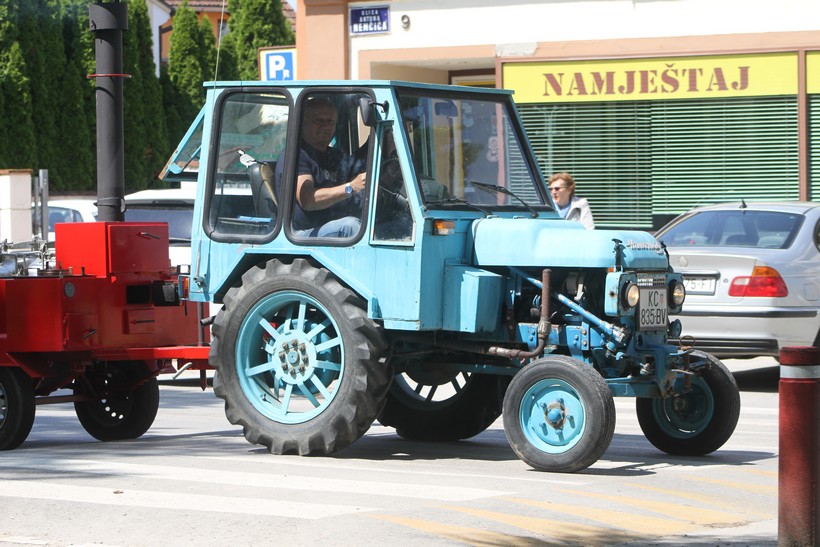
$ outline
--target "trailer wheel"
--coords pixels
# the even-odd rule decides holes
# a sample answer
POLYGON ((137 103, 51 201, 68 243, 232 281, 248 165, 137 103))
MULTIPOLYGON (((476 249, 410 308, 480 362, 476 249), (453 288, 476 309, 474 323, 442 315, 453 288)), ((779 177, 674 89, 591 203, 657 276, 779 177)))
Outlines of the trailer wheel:
POLYGON ((160 396, 158 382, 155 377, 144 380, 148 373, 147 369, 140 363, 118 363, 112 366, 102 367, 98 370, 92 369, 85 375, 86 384, 75 384, 75 394, 86 394, 92 399, 74 402, 75 411, 81 425, 92 437, 103 442, 133 439, 139 438, 152 426, 158 411, 160 396))
POLYGON ((721 361, 707 353, 694 351, 693 355, 708 361, 709 365, 700 376, 691 376, 691 389, 666 398, 636 398, 636 408, 639 424, 646 437, 656 448, 673 455, 700 456, 716 451, 730 438, 738 422, 741 404, 738 386, 733 376, 721 361))
POLYGON ((486 430, 501 415, 504 393, 509 381, 509 377, 484 374, 473 374, 462 372, 429 373, 417 372, 408 372, 396 375, 389 390, 385 407, 378 419, 382 425, 396 428, 397 434, 405 439, 425 441, 452 441, 470 438, 486 430))
POLYGON ((241 285, 231 288, 224 297, 224 305, 213 325, 213 340, 210 357, 221 379, 214 389, 216 395, 225 400, 226 416, 231 423, 241 425, 248 442, 265 445, 274 454, 325 455, 345 447, 365 434, 382 408, 390 379, 389 367, 378 360, 386 347, 379 325, 367 318, 362 301, 326 270, 314 267, 304 260, 298 259, 289 264, 274 260, 251 269, 242 276, 241 285))
POLYGON ((595 463, 607 449, 613 437, 616 417, 613 397, 605 381, 593 367, 575 359, 562 356, 550 356, 533 362, 525 367, 512 380, 505 396, 503 417, 506 436, 517 456, 536 470, 556 472, 577 472, 595 463))
POLYGON ((22 444, 28 436, 32 428, 35 416, 35 400, 32 379, 20 369, 15 367, 0 367, 0 450, 13 450, 22 444))

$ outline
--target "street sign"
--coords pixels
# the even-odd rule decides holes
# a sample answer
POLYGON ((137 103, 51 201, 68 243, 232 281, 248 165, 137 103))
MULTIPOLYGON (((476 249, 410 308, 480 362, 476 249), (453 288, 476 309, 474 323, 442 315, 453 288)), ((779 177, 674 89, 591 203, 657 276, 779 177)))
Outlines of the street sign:
POLYGON ((273 81, 294 80, 296 77, 296 48, 259 48, 259 60, 260 80, 265 81, 273 81))
POLYGON ((378 6, 374 7, 361 7, 351 8, 349 14, 350 34, 354 35, 367 34, 386 33, 390 31, 389 21, 390 11, 390 6, 378 6))

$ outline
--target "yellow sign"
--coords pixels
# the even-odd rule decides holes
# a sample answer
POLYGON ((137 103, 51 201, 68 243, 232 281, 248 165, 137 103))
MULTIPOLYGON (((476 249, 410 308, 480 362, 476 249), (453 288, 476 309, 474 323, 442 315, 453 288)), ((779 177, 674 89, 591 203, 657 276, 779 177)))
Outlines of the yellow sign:
POLYGON ((820 93, 820 52, 807 52, 806 57, 806 85, 808 94, 816 94, 820 93))
POLYGON ((676 99, 777 95, 795 95, 798 89, 797 53, 775 53, 755 55, 737 55, 558 62, 508 62, 503 64, 503 88, 514 90, 516 103, 544 103, 676 99))

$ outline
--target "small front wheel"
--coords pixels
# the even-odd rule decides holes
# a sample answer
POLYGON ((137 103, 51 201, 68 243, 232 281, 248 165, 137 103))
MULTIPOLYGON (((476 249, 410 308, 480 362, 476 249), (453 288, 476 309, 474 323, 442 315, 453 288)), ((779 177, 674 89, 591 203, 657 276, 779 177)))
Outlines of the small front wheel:
POLYGON ((23 443, 28 436, 32 428, 35 415, 35 400, 32 379, 20 369, 15 367, 0 367, 0 450, 13 450, 23 443))
POLYGON ((562 356, 551 356, 532 362, 513 378, 504 398, 503 421, 506 435, 511 446, 520 459, 537 470, 555 472, 577 472, 595 463, 607 449, 614 435, 616 415, 613 397, 605 381, 594 368, 578 360, 562 356))
POLYGON ((690 388, 665 398, 636 398, 636 411, 640 426, 646 437, 656 448, 673 455, 700 456, 718 450, 731 436, 739 419, 740 399, 738 386, 733 376, 721 361, 707 353, 695 351, 691 355, 708 361, 708 367, 700 375, 691 377, 690 388))

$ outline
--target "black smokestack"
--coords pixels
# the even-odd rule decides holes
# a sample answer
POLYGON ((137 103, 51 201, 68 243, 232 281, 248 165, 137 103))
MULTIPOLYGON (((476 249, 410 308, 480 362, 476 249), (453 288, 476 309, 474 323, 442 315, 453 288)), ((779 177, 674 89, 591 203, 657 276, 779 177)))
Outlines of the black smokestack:
POLYGON ((97 176, 98 219, 102 221, 122 221, 124 217, 124 147, 123 80, 126 76, 123 72, 123 59, 122 32, 128 28, 127 3, 94 3, 89 6, 90 28, 95 34, 96 73, 91 76, 96 78, 97 176))

